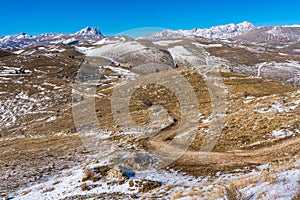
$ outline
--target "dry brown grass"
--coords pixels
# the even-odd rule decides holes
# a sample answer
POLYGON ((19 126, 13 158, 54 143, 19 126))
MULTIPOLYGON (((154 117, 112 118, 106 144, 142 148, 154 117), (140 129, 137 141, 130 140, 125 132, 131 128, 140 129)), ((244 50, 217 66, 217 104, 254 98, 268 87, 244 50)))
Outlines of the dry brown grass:
POLYGON ((12 53, 4 50, 0 50, 0 58, 7 56, 9 56, 14 55, 12 53))
POLYGON ((225 187, 226 196, 228 200, 248 200, 251 199, 246 197, 243 195, 244 194, 240 192, 237 187, 233 186, 228 186, 230 187, 225 187))
POLYGON ((219 47, 207 48, 206 50, 213 56, 224 58, 232 62, 233 64, 238 65, 242 65, 253 66, 258 63, 274 61, 279 62, 283 62, 287 60, 299 60, 299 57, 290 55, 291 56, 283 56, 278 54, 278 52, 272 51, 267 51, 260 53, 253 52, 246 50, 248 49, 237 47, 231 47, 224 45, 223 47, 219 47))
POLYGON ((45 189, 41 192, 45 193, 50 192, 56 189, 54 187, 50 187, 45 189))
POLYGON ((88 169, 86 169, 84 173, 84 175, 82 179, 82 183, 83 182, 90 180, 94 182, 98 181, 99 179, 99 178, 92 170, 88 169))
MULTIPOLYGON (((292 200, 300 200, 300 187, 297 192, 294 196, 292 200)), ((299 185, 300 183, 300 178, 298 181, 299 185)))
POLYGON ((292 200, 300 200, 300 189, 295 196, 294 196, 292 200))
POLYGON ((82 190, 83 191, 87 191, 91 189, 86 183, 84 183, 80 186, 82 190))
POLYGON ((181 192, 177 192, 172 195, 172 200, 181 199, 179 198, 185 197, 181 192))

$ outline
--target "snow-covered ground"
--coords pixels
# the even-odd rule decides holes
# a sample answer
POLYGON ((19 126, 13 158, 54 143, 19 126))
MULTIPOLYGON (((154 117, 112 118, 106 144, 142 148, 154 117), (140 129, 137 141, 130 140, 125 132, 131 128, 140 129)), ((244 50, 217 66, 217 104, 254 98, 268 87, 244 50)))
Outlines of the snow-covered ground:
MULTIPOLYGON (((0 83, 4 85, 10 85, 7 87, 11 87, 16 88, 8 94, 5 92, 1 92, 0 105, 0 130, 6 129, 12 127, 16 125, 20 126, 23 123, 30 123, 26 117, 38 113, 43 114, 42 119, 50 117, 48 120, 54 120, 54 116, 50 116, 57 113, 55 111, 51 111, 52 101, 65 98, 64 96, 65 92, 55 92, 63 90, 63 86, 49 82, 46 78, 42 84, 29 84, 26 80, 34 73, 39 74, 38 79, 44 77, 46 73, 44 70, 35 69, 31 71, 27 69, 22 72, 24 73, 16 73, 21 70, 21 68, 5 66, 0 66, 0 76, 1 78, 0 83), (25 90, 28 88, 37 92, 34 95, 30 94, 30 90, 25 90)), ((39 69, 47 69, 48 67, 59 68, 55 66, 43 66, 39 69)), ((36 121, 40 120, 37 117, 35 120, 36 121)))
POLYGON ((268 62, 264 62, 256 64, 253 66, 248 66, 244 65, 234 66, 233 68, 233 72, 238 73, 246 74, 255 76, 277 80, 282 82, 296 87, 300 87, 300 83, 299 79, 300 73, 300 65, 299 61, 291 60, 285 60, 287 61, 279 62, 272 61, 268 62))
MULTIPOLYGON (((78 195, 90 195, 111 194, 116 193, 128 195, 134 195, 139 199, 151 199, 155 196, 163 195, 163 199, 170 199, 180 193, 183 197, 179 199, 207 198, 218 190, 222 190, 234 184, 244 196, 253 199, 291 199, 296 193, 300 186, 299 182, 300 176, 300 163, 296 162, 293 164, 275 169, 268 164, 261 165, 246 174, 243 169, 235 170, 238 172, 227 174, 217 173, 213 176, 201 177, 196 178, 177 171, 154 170, 148 171, 134 172, 130 175, 129 179, 125 177, 99 177, 98 181, 84 180, 85 174, 85 169, 93 169, 102 166, 104 163, 91 163, 87 165, 65 170, 55 176, 51 177, 48 181, 31 186, 20 190, 16 192, 15 200, 28 199, 36 200, 43 199, 62 199, 78 195), (137 185, 131 185, 130 182, 138 182, 145 180, 157 182, 162 185, 143 194, 137 185), (88 190, 83 189, 83 186, 89 188, 88 190)), ((213 194, 214 199, 227 199, 224 192, 213 194)))
POLYGON ((249 97, 243 101, 245 102, 243 103, 250 104, 254 104, 255 108, 254 111, 261 113, 273 113, 290 112, 294 110, 300 106, 300 99, 297 98, 300 97, 300 92, 299 90, 295 92, 293 92, 292 96, 293 98, 289 100, 286 100, 285 97, 278 96, 274 96, 274 100, 273 102, 269 102, 261 103, 263 102, 257 103, 261 100, 266 98, 265 97, 259 98, 253 98, 249 97))
POLYGON ((131 41, 133 42, 118 43, 114 44, 107 44, 101 47, 87 51, 84 53, 88 56, 101 56, 110 58, 121 57, 123 54, 128 53, 132 51, 137 51, 146 48, 146 47, 139 43, 135 41, 131 41))
POLYGON ((271 135, 277 138, 278 139, 283 139, 283 138, 292 136, 296 134, 296 133, 293 132, 289 130, 275 130, 271 132, 271 135))
MULTIPOLYGON (((0 76, 20 76, 20 74, 16 74, 16 71, 20 70, 21 68, 14 67, 8 66, 0 66, 0 76)), ((21 75, 23 76, 27 74, 29 74, 32 72, 29 70, 24 70, 24 74, 21 75)))
POLYGON ((204 44, 192 42, 194 43, 191 43, 199 47, 209 48, 212 47, 221 47, 224 45, 220 44, 204 44))
POLYGON ((177 43, 183 41, 181 40, 160 40, 162 41, 157 41, 153 42, 154 44, 162 46, 169 46, 167 45, 172 44, 177 43))

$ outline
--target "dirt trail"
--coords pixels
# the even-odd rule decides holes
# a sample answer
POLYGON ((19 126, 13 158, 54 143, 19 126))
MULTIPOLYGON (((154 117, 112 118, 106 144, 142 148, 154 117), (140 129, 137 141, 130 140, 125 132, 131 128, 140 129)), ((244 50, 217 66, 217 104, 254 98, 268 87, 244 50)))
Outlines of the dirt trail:
MULTIPOLYGON (((300 138, 290 138, 276 144, 258 149, 248 150, 237 150, 225 152, 210 152, 190 151, 190 150, 183 152, 185 153, 170 166, 196 176, 221 171, 227 172, 232 171, 238 168, 242 168, 247 166, 265 164, 263 163, 277 162, 288 159, 293 155, 298 155, 300 150, 299 146, 300 142, 300 138)), ((167 142, 159 141, 154 141, 150 139, 148 145, 152 150, 156 150, 168 144, 167 142)), ((173 147, 171 152, 176 152, 178 149, 177 147, 173 147)), ((167 155, 172 156, 172 153, 170 153, 167 155)))

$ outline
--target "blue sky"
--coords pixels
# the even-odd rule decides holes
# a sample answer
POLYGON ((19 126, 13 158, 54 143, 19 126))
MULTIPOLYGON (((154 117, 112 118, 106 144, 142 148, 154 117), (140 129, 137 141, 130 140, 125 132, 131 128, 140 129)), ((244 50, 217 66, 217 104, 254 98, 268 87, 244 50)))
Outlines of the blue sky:
POLYGON ((25 32, 34 35, 47 32, 64 33, 72 33, 87 26, 95 26, 100 28, 103 34, 108 35, 116 34, 131 29, 145 27, 159 27, 173 29, 180 29, 205 28, 217 25, 247 21, 251 22, 255 25, 273 25, 300 24, 300 0, 273 1, 269 0, 251 0, 247 1, 239 0, 216 1, 210 0, 203 1, 199 0, 134 0, 129 1, 123 0, 80 0, 76 1, 52 0, 45 1, 41 0, 2 0, 0 6, 1 26, 0 35, 14 34, 25 32))

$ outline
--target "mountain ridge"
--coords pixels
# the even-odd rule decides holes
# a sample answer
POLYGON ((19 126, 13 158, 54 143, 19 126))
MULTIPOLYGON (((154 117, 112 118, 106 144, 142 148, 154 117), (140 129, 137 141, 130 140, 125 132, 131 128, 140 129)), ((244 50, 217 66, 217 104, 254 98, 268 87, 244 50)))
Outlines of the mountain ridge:
MULTIPOLYGON (((278 46, 283 47, 287 44, 293 44, 300 41, 300 29, 299 25, 283 26, 256 26, 249 22, 245 21, 237 24, 230 23, 225 25, 213 26, 209 28, 196 28, 189 30, 166 30, 143 36, 137 39, 150 40, 161 40, 179 38, 188 38, 199 39, 207 41, 219 41, 228 43, 252 44, 273 47, 277 48, 278 46)), ((99 41, 107 36, 103 35, 100 29, 96 27, 86 27, 76 32, 71 34, 46 33, 34 36, 23 32, 19 34, 12 35, 8 35, 0 37, 0 48, 5 49, 17 49, 30 48, 36 46, 46 46, 55 44, 70 45, 97 45, 99 41)))
POLYGON ((144 39, 154 40, 161 39, 165 39, 177 37, 197 37, 204 38, 212 40, 217 39, 228 39, 238 35, 240 35, 251 30, 255 28, 255 27, 252 23, 245 21, 244 22, 236 24, 231 23, 226 25, 212 26, 214 27, 208 28, 196 28, 189 30, 167 30, 160 32, 152 34, 149 34, 143 37, 140 38, 144 39))
POLYGON ((34 36, 23 32, 18 34, 12 35, 8 35, 0 37, 0 48, 5 49, 17 49, 28 48, 36 46, 45 46, 55 44, 71 45, 78 44, 91 44, 97 42, 105 37, 101 32, 99 28, 95 27, 86 27, 72 34, 47 33, 45 33, 34 36))

